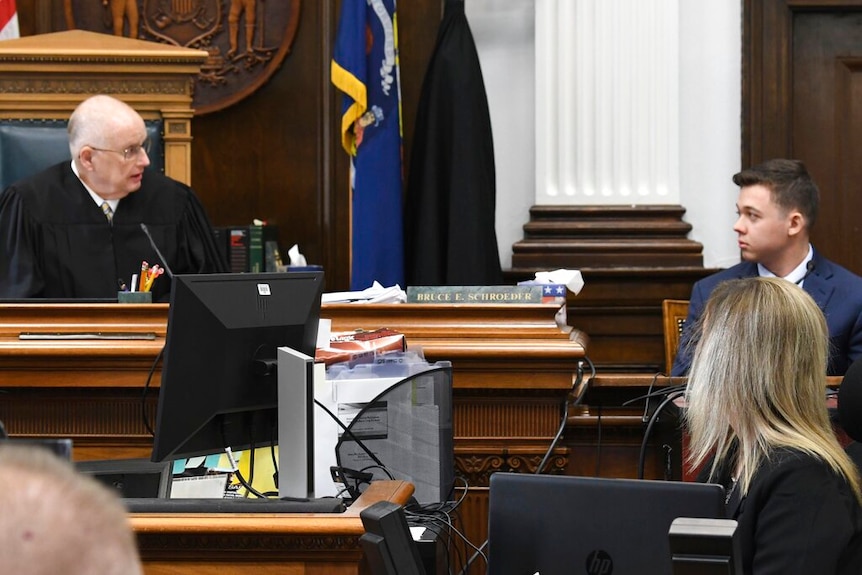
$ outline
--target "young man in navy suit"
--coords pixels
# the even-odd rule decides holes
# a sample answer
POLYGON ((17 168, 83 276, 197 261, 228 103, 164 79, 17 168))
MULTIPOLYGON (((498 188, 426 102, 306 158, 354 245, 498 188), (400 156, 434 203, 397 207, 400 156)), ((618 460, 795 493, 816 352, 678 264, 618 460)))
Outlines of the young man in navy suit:
POLYGON ((689 345, 696 323, 712 290, 721 282, 730 279, 758 276, 777 276, 800 285, 813 298, 826 316, 831 342, 828 375, 843 375, 853 360, 862 357, 862 278, 823 257, 810 245, 810 232, 816 220, 819 202, 819 191, 803 163, 797 160, 773 159, 733 175, 733 181, 741 188, 736 206, 739 216, 733 229, 737 233, 742 262, 696 282, 692 289, 688 315, 671 375, 684 376, 689 370, 693 345, 689 345))

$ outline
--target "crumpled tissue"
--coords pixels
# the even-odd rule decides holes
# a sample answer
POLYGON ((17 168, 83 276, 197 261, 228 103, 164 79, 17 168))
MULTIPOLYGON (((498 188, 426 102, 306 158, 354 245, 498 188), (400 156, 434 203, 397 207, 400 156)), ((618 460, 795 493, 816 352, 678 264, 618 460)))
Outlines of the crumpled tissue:
POLYGON ((294 244, 288 251, 288 255, 290 263, 289 266, 308 266, 306 258, 299 250, 298 244, 294 244))
MULTIPOLYGON (((535 273, 535 279, 519 282, 518 285, 565 285, 567 289, 577 296, 585 284, 580 270, 560 269, 551 271, 540 271, 535 273)), ((564 302, 563 304, 555 315, 555 320, 558 326, 564 333, 574 334, 572 326, 568 326, 566 305, 564 302)))
POLYGON ((554 284, 561 284, 566 286, 568 290, 578 295, 584 285, 584 281, 580 270, 560 269, 551 271, 540 271, 535 273, 535 280, 531 283, 554 284))

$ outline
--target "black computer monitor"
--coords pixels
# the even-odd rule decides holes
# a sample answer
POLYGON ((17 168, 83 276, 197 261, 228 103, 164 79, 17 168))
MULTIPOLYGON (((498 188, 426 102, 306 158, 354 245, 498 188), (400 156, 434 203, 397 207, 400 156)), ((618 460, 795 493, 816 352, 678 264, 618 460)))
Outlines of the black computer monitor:
POLYGON ((360 516, 365 532, 360 538, 360 543, 367 557, 372 575, 426 575, 418 550, 409 530, 404 510, 401 506, 389 501, 380 501, 362 510, 360 516))
POLYGON ((315 354, 324 272, 285 272, 281 273, 181 275, 173 277, 152 461, 159 462, 221 452, 227 447, 236 450, 270 444, 277 436, 277 347, 288 347, 311 357, 315 354))
POLYGON ((743 574, 739 537, 736 520, 724 518, 706 518, 678 517, 672 521, 668 534, 673 571, 673 575, 739 575, 743 574))
POLYGON ((89 475, 101 483, 115 490, 121 498, 169 498, 172 478, 170 462, 156 463, 139 458, 129 459, 92 460, 75 462, 75 467, 79 472, 89 475))

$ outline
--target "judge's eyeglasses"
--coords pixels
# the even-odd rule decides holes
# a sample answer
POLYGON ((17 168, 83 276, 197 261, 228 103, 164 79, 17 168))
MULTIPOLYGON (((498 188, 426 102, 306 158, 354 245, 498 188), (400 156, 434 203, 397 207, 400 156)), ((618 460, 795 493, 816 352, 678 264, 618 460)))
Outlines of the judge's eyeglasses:
POLYGON ((148 155, 150 150, 150 140, 146 139, 143 143, 130 146, 122 150, 117 150, 100 148, 93 146, 88 146, 93 150, 105 152, 111 152, 119 154, 123 156, 123 160, 128 162, 130 160, 138 158, 142 152, 148 155))

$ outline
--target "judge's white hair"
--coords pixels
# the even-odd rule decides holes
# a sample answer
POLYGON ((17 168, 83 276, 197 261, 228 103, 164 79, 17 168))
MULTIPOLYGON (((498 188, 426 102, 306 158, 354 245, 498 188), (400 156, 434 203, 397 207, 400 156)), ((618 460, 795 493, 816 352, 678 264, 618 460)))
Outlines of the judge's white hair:
POLYGON ((72 158, 77 160, 83 147, 87 145, 102 148, 111 148, 111 136, 119 126, 126 125, 131 122, 138 123, 143 121, 139 114, 130 106, 122 101, 107 95, 101 94, 90 97, 79 104, 70 117, 68 124, 69 145, 72 158))

